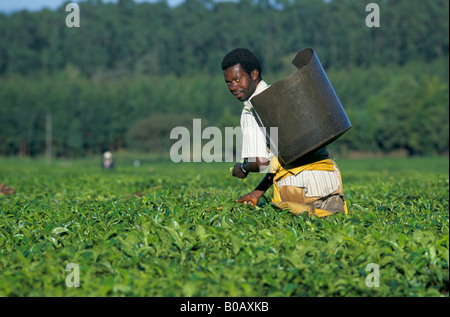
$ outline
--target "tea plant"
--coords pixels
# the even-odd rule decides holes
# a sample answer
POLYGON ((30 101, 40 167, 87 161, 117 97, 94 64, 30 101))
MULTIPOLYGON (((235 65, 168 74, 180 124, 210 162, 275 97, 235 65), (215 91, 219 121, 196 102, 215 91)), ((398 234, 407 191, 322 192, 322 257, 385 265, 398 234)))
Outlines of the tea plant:
POLYGON ((255 188, 262 175, 251 175, 245 182, 231 177, 228 164, 175 164, 168 162, 145 162, 138 168, 120 163, 115 170, 101 170, 96 161, 58 161, 46 166, 43 161, 0 159, 0 181, 15 189, 13 194, 0 194, 0 296, 316 296, 449 296, 449 203, 448 158, 436 159, 404 159, 395 161, 340 161, 349 215, 336 215, 323 219, 298 216, 273 208, 270 203, 271 191, 266 194, 260 207, 254 208, 237 204, 233 200, 255 188), (66 266, 72 262, 79 266, 80 287, 68 287, 66 266), (379 287, 369 287, 367 281, 371 272, 366 267, 373 262, 379 267, 379 287), (430 170, 427 162, 433 162, 435 168, 430 170))

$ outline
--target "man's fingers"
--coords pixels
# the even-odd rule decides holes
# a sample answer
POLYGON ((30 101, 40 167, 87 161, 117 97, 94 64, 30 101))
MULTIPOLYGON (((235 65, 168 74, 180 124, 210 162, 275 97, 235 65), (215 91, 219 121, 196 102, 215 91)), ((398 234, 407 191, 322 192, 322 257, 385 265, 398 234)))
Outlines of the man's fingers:
POLYGON ((241 203, 245 205, 248 205, 255 206, 253 202, 248 200, 246 200, 243 198, 239 199, 237 199, 234 201, 241 203))

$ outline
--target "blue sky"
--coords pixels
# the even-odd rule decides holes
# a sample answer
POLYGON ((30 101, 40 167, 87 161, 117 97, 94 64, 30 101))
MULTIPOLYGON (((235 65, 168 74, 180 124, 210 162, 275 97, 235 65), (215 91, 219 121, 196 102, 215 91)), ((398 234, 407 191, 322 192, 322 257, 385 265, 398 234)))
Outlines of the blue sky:
MULTIPOLYGON (((22 10, 37 11, 42 10, 40 9, 47 8, 53 10, 59 7, 67 1, 79 3, 79 0, 72 0, 74 1, 67 0, 0 0, 0 12, 10 13, 22 10)), ((184 0, 168 0, 169 5, 177 5, 184 0)), ((138 3, 141 2, 153 2, 156 0, 133 0, 138 3)), ((103 2, 108 2, 112 1, 115 2, 118 0, 103 0, 103 2)))

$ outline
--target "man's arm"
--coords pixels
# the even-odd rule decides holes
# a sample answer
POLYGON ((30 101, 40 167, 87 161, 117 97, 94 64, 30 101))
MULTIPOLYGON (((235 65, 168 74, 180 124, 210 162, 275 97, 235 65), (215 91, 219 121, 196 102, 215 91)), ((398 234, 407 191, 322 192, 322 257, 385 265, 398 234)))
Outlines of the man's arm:
MULTIPOLYGON (((268 159, 264 158, 256 157, 258 158, 251 158, 247 161, 243 163, 239 163, 235 164, 232 174, 234 176, 242 179, 247 177, 248 173, 253 172, 261 172, 268 166, 270 162, 268 159)), ((236 202, 240 202, 244 204, 249 204, 253 206, 257 205, 259 200, 265 192, 269 189, 273 182, 274 174, 267 173, 263 179, 257 187, 251 193, 247 194, 236 200, 236 202)))
POLYGON ((271 173, 267 173, 263 179, 257 187, 250 193, 241 197, 235 201, 238 202, 245 204, 249 204, 253 206, 257 205, 259 200, 267 190, 271 187, 273 183, 273 179, 275 174, 271 173))
POLYGON ((232 173, 233 176, 236 177, 243 179, 247 177, 248 173, 253 172, 260 172, 264 170, 269 164, 270 162, 268 159, 264 158, 256 157, 258 158, 252 158, 247 161, 243 163, 237 163, 234 167, 232 173))

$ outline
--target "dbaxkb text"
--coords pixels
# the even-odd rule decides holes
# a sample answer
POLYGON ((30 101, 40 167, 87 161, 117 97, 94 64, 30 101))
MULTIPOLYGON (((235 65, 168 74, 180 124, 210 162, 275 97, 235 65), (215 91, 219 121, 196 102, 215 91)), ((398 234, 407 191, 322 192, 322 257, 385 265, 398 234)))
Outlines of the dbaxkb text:
POLYGON ((268 302, 244 302, 242 301, 224 302, 224 304, 219 306, 219 305, 215 306, 215 304, 197 303, 191 303, 189 300, 186 304, 181 304, 180 311, 185 312, 206 312, 210 315, 214 309, 221 310, 228 312, 244 312, 259 311, 264 312, 269 311, 269 306, 268 302))

